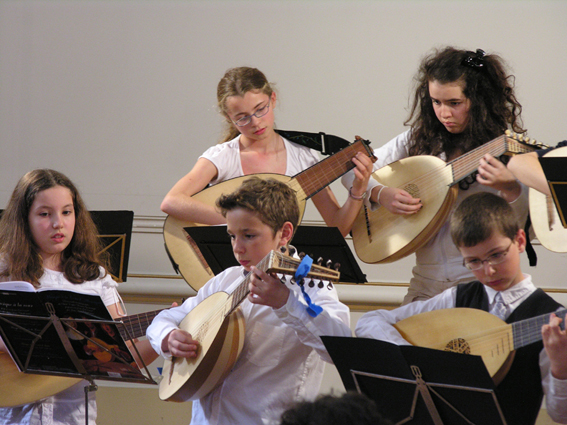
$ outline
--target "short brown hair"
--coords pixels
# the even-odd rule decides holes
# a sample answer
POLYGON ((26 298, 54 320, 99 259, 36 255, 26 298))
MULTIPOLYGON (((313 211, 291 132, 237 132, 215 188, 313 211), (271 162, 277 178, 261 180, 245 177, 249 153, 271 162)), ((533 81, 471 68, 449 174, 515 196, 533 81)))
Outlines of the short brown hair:
POLYGON ((285 183, 271 178, 267 179, 262 179, 258 177, 252 177, 245 180, 240 187, 231 194, 223 195, 217 199, 216 204, 220 210, 222 215, 226 217, 227 212, 238 208, 242 208, 252 212, 258 213, 259 219, 273 230, 274 234, 281 229, 286 222, 291 222, 295 230, 300 220, 298 203, 295 191, 285 183))
POLYGON ((520 227, 516 216, 510 205, 501 197, 489 192, 481 192, 472 195, 463 200, 454 212, 450 222, 450 230, 453 241, 457 247, 472 247, 490 238, 496 231, 513 240, 516 236, 520 227))

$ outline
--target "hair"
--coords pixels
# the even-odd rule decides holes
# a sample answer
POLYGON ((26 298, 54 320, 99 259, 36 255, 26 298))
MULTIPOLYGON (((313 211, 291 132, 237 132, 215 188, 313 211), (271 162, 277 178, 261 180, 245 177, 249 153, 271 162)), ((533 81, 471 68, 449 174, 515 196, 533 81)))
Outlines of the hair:
POLYGON ((416 86, 409 117, 403 124, 411 126, 410 155, 428 154, 436 156, 444 152, 449 157, 456 152, 467 152, 503 134, 509 128, 518 133, 525 133, 520 116, 522 108, 514 93, 514 76, 507 73, 504 61, 496 54, 486 54, 480 49, 475 52, 457 49, 449 46, 431 53, 423 58, 414 80, 416 86), (440 84, 457 83, 461 85, 464 96, 470 100, 469 121, 464 131, 460 134, 452 134, 446 130, 435 114, 429 92, 429 83, 437 80, 440 84))
POLYGON ((245 180, 237 190, 230 194, 220 196, 215 203, 220 210, 222 215, 226 217, 227 212, 238 208, 242 208, 254 213, 257 213, 260 220, 271 228, 274 235, 281 229, 286 222, 291 222, 295 231, 299 223, 300 216, 297 198, 295 191, 286 184, 274 179, 262 179, 258 177, 252 177, 245 180))
POLYGON ((0 220, 0 258, 3 262, 0 276, 16 280, 28 281, 38 288, 40 285, 39 280, 44 272, 42 258, 33 239, 29 224, 29 215, 31 207, 38 194, 43 191, 51 188, 60 186, 69 189, 72 197, 75 217, 75 226, 73 238, 61 255, 62 269, 66 278, 71 282, 77 284, 101 277, 100 266, 106 269, 107 261, 101 252, 101 247, 96 227, 75 185, 62 173, 48 169, 36 169, 25 174, 18 182, 4 211, 0 220))
POLYGON ((227 70, 219 82, 217 88, 217 103, 220 111, 226 119, 226 130, 222 140, 224 142, 231 140, 240 134, 240 133, 228 116, 226 106, 226 101, 229 96, 239 96, 243 97, 248 91, 255 91, 263 93, 270 97, 274 91, 272 85, 261 71, 256 68, 246 67, 235 67, 227 70))
POLYGON ((324 395, 320 396, 314 401, 306 401, 300 402, 282 414, 280 425, 342 425, 346 424, 359 425, 388 425, 392 424, 380 414, 376 405, 373 401, 364 395, 352 391, 344 393, 341 397, 330 395, 324 395))
POLYGON ((491 237, 496 231, 504 236, 514 240, 520 228, 520 226, 512 207, 501 197, 489 192, 479 192, 464 199, 452 215, 450 222, 450 231, 454 244, 458 247, 471 247, 483 242, 491 237))

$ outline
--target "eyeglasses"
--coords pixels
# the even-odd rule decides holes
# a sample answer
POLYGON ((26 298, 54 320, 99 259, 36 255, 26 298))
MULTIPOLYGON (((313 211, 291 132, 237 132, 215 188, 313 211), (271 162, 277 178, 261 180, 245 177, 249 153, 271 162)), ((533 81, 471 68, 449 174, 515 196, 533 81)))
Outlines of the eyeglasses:
POLYGON ((513 240, 506 250, 494 253, 483 260, 478 259, 468 260, 463 260, 463 265, 468 269, 472 271, 479 270, 483 268, 485 262, 491 265, 497 265, 502 263, 506 260, 506 256, 510 249, 513 243, 513 240))
POLYGON ((234 122, 233 120, 233 122, 236 126, 241 127, 243 127, 247 125, 252 121, 252 117, 260 118, 266 115, 269 111, 270 102, 268 100, 268 103, 264 106, 256 110, 256 112, 251 115, 247 115, 241 118, 234 122))

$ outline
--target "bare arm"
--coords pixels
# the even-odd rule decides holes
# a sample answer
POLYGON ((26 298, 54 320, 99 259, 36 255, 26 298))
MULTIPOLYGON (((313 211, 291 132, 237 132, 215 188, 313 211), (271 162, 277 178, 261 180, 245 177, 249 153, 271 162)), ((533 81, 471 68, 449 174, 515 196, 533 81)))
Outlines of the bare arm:
POLYGON ((546 178, 540 164, 538 156, 534 151, 529 153, 513 156, 510 160, 507 166, 508 170, 512 172, 516 178, 527 186, 531 187, 547 195, 551 195, 546 178))
MULTIPOLYGON (((362 205, 362 199, 355 199, 349 196, 342 207, 339 204, 332 191, 327 187, 312 198, 315 205, 328 226, 338 228, 344 237, 349 233, 362 205)), ((361 197, 366 190, 370 176, 372 172, 372 163, 369 157, 357 154, 352 160, 355 165, 354 171, 355 177, 350 193, 355 197, 361 197)))
POLYGON ((493 188, 500 191, 502 197, 509 203, 515 200, 520 196, 522 191, 521 186, 516 179, 515 175, 500 161, 489 154, 486 154, 481 158, 478 170, 477 181, 482 184, 493 188))
POLYGON ((169 215, 181 220, 194 222, 211 225, 222 224, 226 222, 222 215, 218 213, 213 205, 207 205, 192 198, 193 195, 205 188, 217 175, 217 169, 210 161, 204 158, 200 158, 191 171, 177 182, 167 194, 161 204, 161 210, 169 215))

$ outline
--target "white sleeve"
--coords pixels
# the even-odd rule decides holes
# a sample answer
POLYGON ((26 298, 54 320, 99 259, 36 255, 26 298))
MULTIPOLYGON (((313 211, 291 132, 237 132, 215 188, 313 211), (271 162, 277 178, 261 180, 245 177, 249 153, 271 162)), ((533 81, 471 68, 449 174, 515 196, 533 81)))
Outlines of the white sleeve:
POLYGON ((334 286, 330 287, 325 284, 322 289, 315 285, 312 289, 308 285, 308 280, 306 280, 304 287, 312 303, 322 308, 322 312, 314 318, 306 310, 307 304, 298 286, 290 287, 290 293, 287 303, 279 309, 274 309, 274 313, 287 325, 293 328, 302 343, 315 349, 325 361, 332 362, 321 340, 320 336, 339 336, 352 337, 350 326, 350 315, 349 308, 338 300, 338 296, 334 286))
POLYGON ((553 377, 550 371, 550 361, 544 348, 540 353, 540 361, 539 361, 542 380, 542 387, 545 395, 546 407, 548 414, 555 423, 567 423, 567 380, 560 380, 553 377))
POLYGON ((424 301, 416 301, 392 310, 377 310, 364 314, 358 321, 355 330, 355 335, 359 337, 372 338, 385 341, 399 345, 408 345, 409 343, 405 340, 401 336, 394 326, 394 324, 402 320, 420 313, 437 310, 456 307, 456 287, 452 287, 432 298, 424 301))

